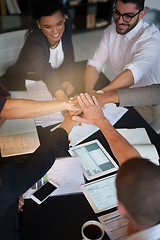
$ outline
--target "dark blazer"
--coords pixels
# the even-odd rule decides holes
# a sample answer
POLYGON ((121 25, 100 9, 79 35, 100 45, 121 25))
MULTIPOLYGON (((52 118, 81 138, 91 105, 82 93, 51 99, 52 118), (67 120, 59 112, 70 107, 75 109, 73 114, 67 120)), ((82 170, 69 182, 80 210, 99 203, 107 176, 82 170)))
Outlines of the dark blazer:
POLYGON ((72 25, 71 20, 67 19, 65 23, 65 29, 61 39, 62 41, 62 46, 64 53, 64 61, 58 69, 54 70, 49 62, 50 52, 50 45, 46 37, 40 29, 35 30, 29 34, 21 51, 18 59, 16 63, 12 67, 8 68, 5 74, 5 78, 12 78, 14 82, 18 74, 23 81, 25 80, 27 72, 35 72, 38 74, 39 80, 43 80, 46 84, 50 92, 54 95, 55 91, 63 88, 61 84, 64 81, 72 81, 73 79, 74 55, 73 51, 72 38, 72 25))
POLYGON ((0 82, 0 114, 2 110, 5 103, 7 99, 6 97, 11 95, 10 94, 0 82))
POLYGON ((16 163, 15 161, 11 160, 5 163, 0 162, 0 240, 12 240, 19 239, 18 209, 18 198, 26 191, 37 181, 50 169, 53 164, 58 153, 63 150, 68 150, 69 145, 68 142, 68 135, 64 129, 61 128, 57 129, 46 139, 45 144, 41 145, 28 159, 22 162, 16 163))

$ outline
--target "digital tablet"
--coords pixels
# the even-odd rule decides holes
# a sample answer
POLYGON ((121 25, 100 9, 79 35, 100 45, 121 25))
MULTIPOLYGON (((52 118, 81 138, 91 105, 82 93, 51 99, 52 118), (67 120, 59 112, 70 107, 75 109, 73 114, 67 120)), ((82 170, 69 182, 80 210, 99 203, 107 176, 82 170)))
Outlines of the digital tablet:
POLYGON ((108 153, 98 140, 94 140, 83 144, 80 144, 74 147, 70 148, 69 152, 71 155, 72 156, 79 156, 82 167, 83 173, 87 180, 91 180, 109 173, 111 173, 118 170, 119 167, 118 166, 116 163, 108 153))
POLYGON ((115 182, 116 176, 116 174, 109 176, 96 181, 93 181, 89 183, 80 186, 84 194, 94 211, 96 213, 102 212, 109 209, 116 207, 118 202, 117 198, 115 182))

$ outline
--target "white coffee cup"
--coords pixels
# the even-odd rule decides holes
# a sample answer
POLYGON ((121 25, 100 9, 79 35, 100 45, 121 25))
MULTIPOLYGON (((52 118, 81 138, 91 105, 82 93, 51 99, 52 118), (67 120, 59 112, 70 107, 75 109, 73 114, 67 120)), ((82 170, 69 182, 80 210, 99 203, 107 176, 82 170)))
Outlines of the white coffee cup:
POLYGON ((103 238, 104 234, 104 230, 102 226, 99 222, 94 220, 90 220, 83 224, 82 229, 81 227, 81 232, 83 239, 84 240, 101 240, 103 238))

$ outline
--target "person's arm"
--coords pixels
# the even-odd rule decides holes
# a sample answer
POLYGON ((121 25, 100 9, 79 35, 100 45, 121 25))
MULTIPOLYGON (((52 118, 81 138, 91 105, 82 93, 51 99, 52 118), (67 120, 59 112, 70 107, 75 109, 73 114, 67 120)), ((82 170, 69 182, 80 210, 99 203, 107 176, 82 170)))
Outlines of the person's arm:
POLYGON ((60 89, 58 90, 54 93, 55 98, 58 100, 67 100, 68 98, 65 92, 63 91, 65 90, 60 89))
POLYGON ((79 104, 83 111, 84 115, 84 117, 74 116, 72 118, 73 120, 84 123, 98 126, 107 140, 114 155, 118 161, 120 165, 124 162, 131 158, 138 157, 140 157, 140 155, 137 151, 137 150, 133 148, 123 136, 116 131, 116 130, 105 117, 97 100, 94 95, 92 98, 86 93, 85 95, 83 94, 79 94, 81 95, 77 97, 79 104))
POLYGON ((96 93, 94 94, 98 101, 101 107, 108 103, 115 103, 120 105, 118 106, 138 106, 155 105, 160 104, 160 99, 159 95, 160 91, 160 84, 154 84, 152 85, 143 87, 129 88, 119 89, 115 91, 107 91, 100 94, 101 93, 96 93))
POLYGON ((153 105, 160 104, 160 95, 159 97, 160 89, 160 84, 153 84, 153 85, 142 87, 120 89, 116 91, 119 99, 119 106, 138 106, 153 105))
POLYGON ((102 91, 106 92, 107 91, 113 91, 115 90, 124 88, 132 86, 134 83, 134 78, 131 70, 128 69, 126 70, 121 73, 115 78, 111 81, 109 85, 102 89, 102 91))
POLYGON ((110 103, 117 103, 115 104, 119 103, 119 94, 118 96, 117 91, 108 91, 101 93, 97 93, 93 94, 97 99, 99 103, 99 104, 102 108, 105 104, 110 103))
POLYGON ((75 103, 69 103, 69 101, 60 101, 56 100, 46 101, 38 101, 23 99, 8 99, 5 103, 5 104, 0 114, 0 117, 6 119, 12 119, 17 118, 15 119, 26 118, 33 118, 38 117, 43 115, 52 113, 65 110, 73 110, 72 108, 74 104, 75 103))
POLYGON ((90 65, 86 68, 86 69, 84 77, 85 91, 85 92, 89 92, 87 93, 91 94, 95 92, 94 90, 94 87, 96 83, 97 82, 99 77, 99 73, 96 68, 90 65))
POLYGON ((51 168, 58 154, 62 151, 67 151, 69 147, 68 135, 75 123, 71 118, 71 117, 68 113, 65 115, 65 119, 61 126, 52 133, 51 132, 45 140, 44 144, 41 144, 39 148, 32 154, 30 154, 29 158, 19 163, 11 160, 6 163, 8 164, 2 164, 0 170, 0 179, 2 183, 1 186, 1 192, 5 192, 2 195, 1 202, 5 203, 3 207, 0 212, 0 218, 5 214, 9 206, 20 196, 26 191, 42 177, 43 177, 46 172, 51 168))

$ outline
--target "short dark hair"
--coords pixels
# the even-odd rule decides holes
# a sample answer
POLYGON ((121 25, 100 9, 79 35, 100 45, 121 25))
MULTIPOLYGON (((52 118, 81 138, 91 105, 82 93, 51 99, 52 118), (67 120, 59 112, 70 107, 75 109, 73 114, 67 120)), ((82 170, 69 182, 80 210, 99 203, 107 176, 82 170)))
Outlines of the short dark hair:
MULTIPOLYGON (((144 9, 145 0, 119 0, 125 4, 127 3, 131 3, 135 4, 137 9, 139 10, 144 9)), ((117 1, 118 0, 115 0, 115 5, 117 1)))
POLYGON ((149 227, 156 224, 160 221, 160 206, 159 202, 160 198, 160 166, 155 165, 150 161, 146 159, 138 158, 134 158, 136 159, 131 159, 122 164, 118 171, 116 180, 117 194, 118 199, 125 207, 130 215, 134 220, 138 224, 143 227, 149 227))
POLYGON ((60 1, 56 0, 35 0, 33 6, 33 10, 32 15, 35 20, 39 20, 42 16, 51 16, 58 11, 59 11, 63 14, 61 15, 64 16, 65 12, 63 5, 60 1))

